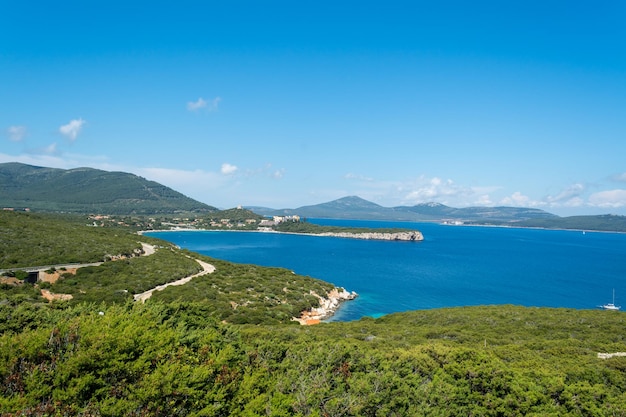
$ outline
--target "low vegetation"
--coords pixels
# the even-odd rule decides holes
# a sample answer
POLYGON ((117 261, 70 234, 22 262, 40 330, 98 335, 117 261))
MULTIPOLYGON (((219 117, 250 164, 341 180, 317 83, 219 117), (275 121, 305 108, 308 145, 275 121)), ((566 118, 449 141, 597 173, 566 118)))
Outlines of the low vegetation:
POLYGON ((612 215, 596 215, 592 216, 574 216, 551 219, 541 219, 527 220, 519 223, 520 226, 527 227, 540 227, 557 229, 558 228, 564 229, 583 230, 605 231, 614 232, 626 232, 626 216, 612 215))
MULTIPOLYGON (((83 268, 53 284, 45 284, 50 291, 66 291, 76 296, 71 302, 47 302, 41 298, 38 286, 0 284, 0 416, 90 415, 95 416, 405 416, 547 416, 626 416, 626 357, 598 358, 598 353, 626 352, 626 316, 618 312, 497 306, 442 309, 393 314, 380 318, 306 326, 296 325, 288 319, 293 312, 316 304, 309 291, 324 292, 331 285, 284 269, 241 265, 200 256, 162 242, 154 255, 107 262, 97 267, 83 268), (184 285, 155 293, 146 303, 133 302, 130 295, 167 280, 193 273, 199 268, 195 258, 214 264, 216 271, 184 285)), ((3 214, 2 233, 14 233, 17 227, 30 236, 30 226, 40 226, 39 214, 3 214)), ((80 241, 94 230, 79 223, 46 217, 47 228, 80 241)), ((140 237, 112 229, 102 236, 119 236, 110 248, 103 244, 100 254, 133 247, 140 237)), ((38 259, 25 248, 33 246, 16 244, 31 259, 38 259)), ((3 251, 15 252, 3 239, 3 251)))
POLYGON ((242 326, 222 324, 203 303, 176 302, 110 305, 82 304, 72 308, 51 310, 37 316, 26 308, 18 313, 38 323, 0 335, 0 412, 6 415, 211 415, 216 416, 299 415, 368 416, 391 415, 437 416, 446 415, 520 416, 525 415, 580 415, 613 416, 626 414, 626 358, 598 359, 597 352, 626 351, 623 315, 606 312, 524 308, 509 306, 459 308, 395 314, 381 318, 313 326, 242 326))
POLYGON ((108 256, 121 255, 131 256, 135 251, 139 251, 142 247, 137 236, 124 231, 86 226, 86 216, 64 216, 52 214, 0 211, 0 269, 8 269, 21 267, 73 263, 103 262, 108 256))
POLYGON ((284 268, 259 267, 255 265, 239 264, 219 260, 195 254, 198 258, 216 266, 215 272, 181 286, 169 287, 162 291, 154 293, 151 300, 165 302, 188 301, 202 303, 215 316, 221 320, 233 323, 271 324, 276 323, 294 323, 291 318, 300 316, 302 311, 319 306, 319 299, 310 293, 324 295, 334 288, 334 285, 309 277, 298 275, 284 268))
MULTIPOLYGON (((153 293, 149 303, 161 300, 168 303, 180 300, 204 303, 213 316, 230 323, 293 323, 291 318, 299 316, 302 311, 319 306, 319 298, 313 294, 326 295, 334 285, 313 278, 302 276, 285 269, 236 264, 211 258, 177 248, 167 242, 113 228, 94 228, 82 224, 83 218, 71 217, 68 221, 58 216, 24 213, 0 212, 3 223, 2 233, 20 238, 5 240, 9 259, 22 254, 26 260, 16 265, 31 266, 87 261, 103 261, 111 258, 110 253, 124 253, 142 249, 141 241, 152 242, 158 249, 151 256, 137 256, 108 261, 96 266, 81 267, 75 271, 58 270, 61 279, 53 283, 40 283, 36 285, 55 294, 70 294, 72 299, 63 303, 74 305, 85 302, 107 303, 124 303, 133 300, 133 296, 163 284, 196 274, 203 269, 197 260, 202 260, 217 268, 214 272, 195 279, 182 286, 174 286, 153 293), (47 246, 47 252, 40 251, 40 242, 47 246)), ((0 285, 0 301, 12 306, 22 302, 39 303, 43 301, 40 292, 27 284, 11 285, 0 285)), ((4 274, 24 279, 26 274, 19 270, 10 270, 4 274)), ((8 262, 7 267, 17 266, 8 262)))
POLYGON ((395 228, 361 228, 317 225, 304 220, 302 221, 284 221, 272 227, 273 230, 281 232, 294 233, 308 233, 312 234, 333 233, 352 233, 356 234, 361 233, 398 233, 407 231, 409 229, 395 228))

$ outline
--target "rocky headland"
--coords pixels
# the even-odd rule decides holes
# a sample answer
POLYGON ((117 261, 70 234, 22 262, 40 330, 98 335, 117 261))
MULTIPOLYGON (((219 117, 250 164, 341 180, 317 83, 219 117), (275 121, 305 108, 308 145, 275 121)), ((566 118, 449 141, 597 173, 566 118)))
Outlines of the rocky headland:
POLYGON ((315 308, 302 312, 300 316, 291 319, 303 325, 311 325, 320 323, 322 320, 332 316, 339 307, 342 302, 355 299, 357 296, 357 292, 350 292, 342 288, 335 288, 326 294, 326 296, 321 296, 311 290, 311 295, 318 297, 320 301, 320 307, 315 308))

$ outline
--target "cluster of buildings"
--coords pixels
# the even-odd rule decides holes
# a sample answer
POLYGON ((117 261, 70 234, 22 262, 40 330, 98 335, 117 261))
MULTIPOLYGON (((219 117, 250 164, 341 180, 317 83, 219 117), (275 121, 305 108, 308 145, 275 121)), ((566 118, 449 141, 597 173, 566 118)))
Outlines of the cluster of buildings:
POLYGON ((275 216, 271 219, 265 219, 260 221, 259 225, 259 229, 262 230, 261 228, 266 228, 264 229, 270 228, 284 222, 290 221, 293 222, 300 222, 300 216, 293 215, 291 216, 275 216))

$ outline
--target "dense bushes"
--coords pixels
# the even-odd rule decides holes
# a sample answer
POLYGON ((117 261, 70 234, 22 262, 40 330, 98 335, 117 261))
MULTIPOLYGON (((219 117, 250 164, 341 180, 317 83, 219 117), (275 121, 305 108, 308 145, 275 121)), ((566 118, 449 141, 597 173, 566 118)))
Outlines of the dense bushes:
POLYGON ((133 308, 102 306, 48 326, 10 336, 0 337, 0 412, 28 415, 74 415, 81 414, 119 416, 124 415, 188 415, 191 411, 205 415, 228 415, 243 374, 238 367, 244 363, 245 356, 235 333, 208 318, 204 319, 202 329, 168 317, 162 306, 152 307, 138 305, 133 308))
POLYGON ((405 232, 411 229, 393 228, 361 228, 332 226, 324 226, 311 223, 304 221, 285 221, 273 226, 273 229, 277 231, 291 233, 308 233, 312 234, 333 233, 392 233, 405 232))
MULTIPOLYGON (((86 226, 86 217, 74 217, 27 213, 0 211, 0 269, 70 263, 82 263, 103 261, 107 256, 130 255, 137 250, 141 250, 141 246, 136 235, 113 230, 86 226)), ((149 238, 141 238, 147 242, 149 238)))
MULTIPOLYGON (((626 315, 616 312, 498 306, 444 309, 403 313, 345 323, 329 323, 311 327, 268 323, 289 322, 290 317, 318 300, 308 292, 325 293, 332 285, 282 269, 232 264, 167 247, 150 256, 118 261, 82 270, 49 287, 56 292, 73 292, 76 303, 43 303, 37 288, 30 285, 0 287, 0 415, 195 416, 393 416, 523 416, 527 415, 626 416, 626 357, 599 359, 597 352, 626 352, 626 315), (183 285, 158 292, 145 304, 129 302, 131 293, 198 271, 198 263, 186 255, 192 255, 215 265, 216 271, 183 285)), ((134 242, 138 237, 129 235, 116 241, 134 242)), ((14 231, 24 218, 15 217, 14 231)))
POLYGON ((313 278, 297 275, 291 271, 283 268, 273 268, 244 264, 237 264, 195 254, 195 256, 215 266, 215 272, 193 280, 183 286, 171 287, 153 294, 151 301, 170 302, 180 300, 206 303, 221 320, 239 324, 250 323, 255 324, 288 323, 303 311, 319 305, 319 299, 309 293, 312 291, 323 296, 335 287, 333 285, 313 278))
POLYGON ((50 310, 37 326, 9 331, 0 337, 0 413, 31 415, 232 415, 369 416, 392 415, 436 416, 461 415, 505 416, 542 415, 586 415, 607 416, 626 415, 626 358, 597 359, 597 351, 626 350, 621 334, 624 323, 621 313, 511 307, 478 307, 405 313, 347 323, 331 323, 313 327, 293 326, 237 326, 221 324, 205 303, 176 303, 114 306, 86 304, 63 310, 50 310))
POLYGON ((73 303, 85 301, 92 302, 122 302, 127 299, 131 301, 133 295, 150 289, 162 284, 195 274, 202 269, 196 261, 185 256, 178 251, 169 250, 164 248, 149 256, 108 262, 98 266, 79 268, 74 276, 66 272, 61 280, 51 286, 51 292, 73 294, 73 303))

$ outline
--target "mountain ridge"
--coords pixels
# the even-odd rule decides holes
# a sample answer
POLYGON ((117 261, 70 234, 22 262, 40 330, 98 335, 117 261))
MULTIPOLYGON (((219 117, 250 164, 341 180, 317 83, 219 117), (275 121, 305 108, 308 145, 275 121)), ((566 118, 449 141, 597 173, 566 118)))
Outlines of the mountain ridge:
POLYGON ((467 222, 487 220, 491 221, 510 222, 539 219, 556 219, 558 216, 540 209, 501 206, 495 207, 476 207, 456 208, 433 202, 419 204, 412 206, 405 206, 385 207, 356 196, 349 196, 321 204, 304 206, 294 209, 275 209, 251 206, 246 208, 263 215, 298 215, 302 217, 366 220, 415 221, 462 221, 467 222))
POLYGON ((133 174, 116 171, 107 171, 85 167, 70 169, 61 169, 35 166, 14 162, 0 164, 0 207, 55 212, 115 214, 142 214, 173 213, 182 211, 197 212, 216 212, 216 208, 192 199, 168 187, 133 174))

